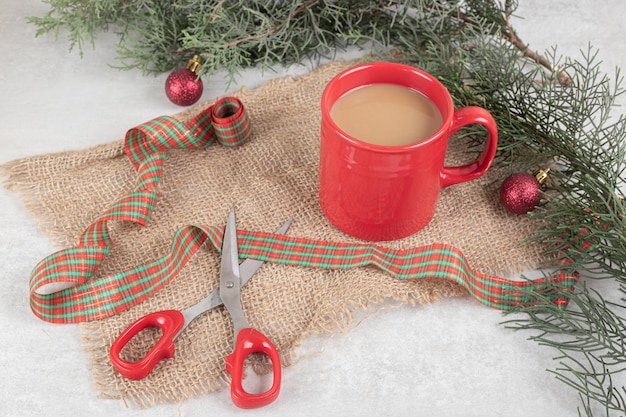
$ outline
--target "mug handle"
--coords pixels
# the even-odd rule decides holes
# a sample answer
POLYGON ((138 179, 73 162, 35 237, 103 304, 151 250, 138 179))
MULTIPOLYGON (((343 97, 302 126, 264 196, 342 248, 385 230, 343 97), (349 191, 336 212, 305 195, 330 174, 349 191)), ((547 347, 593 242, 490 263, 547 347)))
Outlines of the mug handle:
POLYGON ((485 126, 487 130, 487 135, 485 147, 479 157, 474 161, 465 165, 450 167, 444 166, 440 174, 441 187, 444 188, 459 183, 473 180, 481 176, 487 171, 494 159, 497 147, 498 133, 495 121, 489 112, 481 107, 473 106, 468 106, 454 111, 451 129, 449 135, 451 136, 459 130, 463 126, 471 124, 479 124, 485 126))

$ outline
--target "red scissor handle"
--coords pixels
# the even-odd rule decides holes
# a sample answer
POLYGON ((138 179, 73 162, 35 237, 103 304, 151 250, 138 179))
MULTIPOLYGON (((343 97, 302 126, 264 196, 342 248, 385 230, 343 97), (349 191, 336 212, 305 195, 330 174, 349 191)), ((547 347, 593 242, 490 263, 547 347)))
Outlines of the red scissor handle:
POLYGON ((158 362, 163 359, 172 357, 175 352, 175 346, 173 340, 184 324, 184 318, 182 312, 175 310, 166 310, 158 312, 152 313, 142 317, 135 321, 122 332, 113 343, 110 350, 110 359, 115 369, 124 376, 130 379, 137 380, 145 378, 152 370, 158 362), (159 327, 162 331, 162 335, 157 342, 143 358, 135 362, 128 362, 120 357, 120 352, 129 341, 140 332, 148 327, 159 327))
POLYGON ((271 403, 278 397, 281 385, 282 369, 280 357, 275 347, 272 343, 264 334, 253 328, 244 328, 239 332, 233 353, 226 357, 226 371, 232 376, 231 389, 231 397, 234 404, 239 407, 248 409, 262 407, 271 403), (257 394, 248 393, 243 387, 243 368, 245 359, 252 353, 262 353, 266 355, 271 359, 273 370, 273 384, 267 391, 257 394))

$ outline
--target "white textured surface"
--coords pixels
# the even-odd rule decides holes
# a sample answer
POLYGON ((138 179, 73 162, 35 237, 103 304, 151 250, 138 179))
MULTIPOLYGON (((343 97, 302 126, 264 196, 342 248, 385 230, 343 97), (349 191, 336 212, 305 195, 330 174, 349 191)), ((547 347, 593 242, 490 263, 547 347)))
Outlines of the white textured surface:
MULTIPOLYGON (((252 411, 237 410, 231 403, 228 390, 146 410, 130 409, 122 401, 101 399, 93 387, 89 365, 75 325, 51 325, 34 318, 28 307, 28 276, 35 263, 55 249, 40 231, 15 194, 0 188, 0 381, 0 416, 210 416, 233 415, 278 416, 369 415, 428 416, 576 416, 577 395, 544 370, 554 365, 551 351, 526 340, 527 334, 511 332, 500 325, 502 315, 467 298, 447 300, 422 308, 391 308, 372 315, 347 334, 312 337, 302 347, 302 355, 312 354, 285 371, 281 397, 269 407, 252 411)), ((107 33, 98 39, 95 51, 88 50, 82 60, 75 52, 70 53, 64 38, 56 42, 53 36, 34 37, 35 28, 24 21, 26 16, 43 14, 47 6, 36 0, 3 0, 0 15, 0 163, 35 154, 85 148, 121 138, 127 129, 159 115, 176 113, 181 109, 168 102, 163 92, 165 76, 146 77, 137 72, 125 72, 112 69, 115 37, 107 33)), ((521 37, 539 51, 558 44, 560 53, 575 56, 590 43, 600 49, 603 70, 611 74, 615 66, 626 67, 622 28, 626 4, 620 0, 522 1, 518 13, 526 19, 513 21, 521 37)), ((246 70, 240 83, 253 87, 285 72, 260 74, 246 70)), ((216 77, 207 83, 203 100, 227 94, 225 84, 216 77)), ((301 74, 307 70, 299 66, 288 73, 301 74)))

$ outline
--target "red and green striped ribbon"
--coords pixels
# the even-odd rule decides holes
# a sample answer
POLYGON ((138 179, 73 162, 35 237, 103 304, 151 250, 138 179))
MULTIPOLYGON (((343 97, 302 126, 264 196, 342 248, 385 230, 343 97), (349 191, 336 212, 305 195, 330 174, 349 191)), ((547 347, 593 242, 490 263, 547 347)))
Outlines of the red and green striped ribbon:
MULTIPOLYGON (((109 276, 91 279, 114 243, 108 233, 108 221, 126 221, 146 225, 159 197, 156 190, 161 174, 166 150, 174 148, 203 148, 217 141, 226 146, 237 146, 246 141, 251 133, 249 120, 241 102, 233 98, 223 98, 187 123, 165 116, 154 119, 130 130, 126 135, 125 152, 138 171, 133 190, 103 213, 84 231, 77 246, 56 252, 43 259, 33 270, 30 280, 31 307, 35 315, 44 320, 56 323, 69 323, 96 320, 111 316, 145 300, 172 280, 207 239, 219 250, 222 242, 223 227, 186 226, 177 231, 170 252, 153 262, 109 276)), ((478 300, 488 306, 506 310, 532 302, 525 294, 532 289, 549 295, 556 289, 572 289, 577 279, 576 274, 561 273, 552 277, 529 281, 510 281, 499 277, 482 274, 471 269, 460 250, 450 245, 436 244, 405 250, 393 250, 379 245, 336 243, 257 232, 239 231, 239 256, 305 267, 339 269, 375 266, 400 279, 446 278, 460 283, 478 300)), ((554 298, 554 303, 565 304, 567 300, 554 298)))
POLYGON ((101 215, 84 231, 79 243, 76 247, 68 248, 53 253, 38 263, 31 274, 30 281, 31 298, 36 294, 51 294, 60 290, 85 283, 95 272, 106 256, 110 251, 113 244, 108 231, 108 222, 113 220, 134 222, 143 226, 148 222, 158 198, 155 188, 162 170, 164 155, 157 153, 144 160, 139 166, 137 179, 133 192, 122 198, 101 215))
POLYGON ((183 149, 202 148, 210 145, 216 140, 224 146, 238 146, 247 140, 251 133, 251 126, 247 113, 239 99, 228 97, 221 99, 193 119, 186 125, 169 116, 163 116, 152 120, 130 130, 126 136, 125 152, 130 160, 137 169, 143 161, 155 153, 163 152, 168 149, 183 149))
MULTIPOLYGON (((138 171, 133 191, 115 203, 90 224, 83 233, 77 246, 58 251, 45 258, 35 266, 30 278, 31 299, 34 311, 44 315, 41 309, 34 308, 38 304, 43 305, 43 297, 54 298, 54 294, 80 286, 88 282, 111 249, 113 242, 109 234, 108 225, 109 221, 124 221, 136 223, 143 226, 147 224, 158 200, 156 189, 162 173, 163 161, 166 157, 165 150, 173 148, 203 148, 217 141, 226 146, 237 146, 246 141, 251 135, 250 122, 242 104, 238 99, 229 97, 221 99, 185 124, 167 115, 149 121, 128 131, 125 138, 125 153, 138 171)), ((80 310, 84 307, 78 303, 64 300, 60 305, 66 308, 80 310)), ((96 291, 112 291, 96 287, 96 291)))
MULTIPOLYGON (((550 297, 555 288, 562 290, 572 290, 577 280, 576 274, 569 275, 564 273, 531 281, 510 281, 499 277, 483 274, 473 270, 460 250, 450 245, 440 243, 404 250, 396 250, 377 245, 337 243, 267 233, 238 230, 239 255, 243 258, 253 258, 288 265, 316 268, 343 269, 371 266, 377 267, 398 279, 409 280, 436 278, 450 279, 464 286, 475 299, 490 307, 505 310, 532 303, 527 292, 532 289, 550 297)), ((35 295, 31 300, 32 308, 36 315, 44 320, 59 323, 77 322, 101 319, 122 311, 147 299, 174 278, 201 246, 208 240, 219 251, 222 245, 223 227, 186 226, 176 232, 170 252, 161 258, 132 270, 86 282, 79 286, 49 295, 35 295)), ((553 302, 563 305, 568 301, 554 297, 553 302)))

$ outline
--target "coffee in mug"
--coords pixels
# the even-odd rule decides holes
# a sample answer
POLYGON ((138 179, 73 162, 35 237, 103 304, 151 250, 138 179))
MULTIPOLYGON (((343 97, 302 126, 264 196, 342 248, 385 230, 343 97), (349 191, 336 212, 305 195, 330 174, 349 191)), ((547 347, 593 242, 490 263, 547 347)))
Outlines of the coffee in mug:
POLYGON ((388 146, 402 146, 417 142, 429 137, 437 131, 442 125, 442 118, 441 114, 433 102, 419 92, 401 85, 386 83, 378 83, 355 88, 342 96, 332 105, 330 115, 338 127, 351 136, 362 141, 377 145, 388 146))

